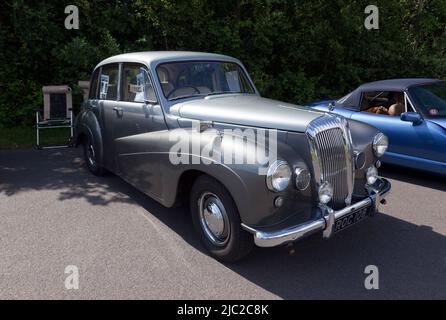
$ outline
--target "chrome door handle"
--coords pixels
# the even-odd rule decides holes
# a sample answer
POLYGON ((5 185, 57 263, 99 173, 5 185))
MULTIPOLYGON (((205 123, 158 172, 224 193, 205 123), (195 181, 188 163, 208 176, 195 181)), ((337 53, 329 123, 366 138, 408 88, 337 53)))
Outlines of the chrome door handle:
POLYGON ((123 109, 119 107, 114 107, 113 110, 116 111, 118 117, 122 117, 123 115, 123 109))

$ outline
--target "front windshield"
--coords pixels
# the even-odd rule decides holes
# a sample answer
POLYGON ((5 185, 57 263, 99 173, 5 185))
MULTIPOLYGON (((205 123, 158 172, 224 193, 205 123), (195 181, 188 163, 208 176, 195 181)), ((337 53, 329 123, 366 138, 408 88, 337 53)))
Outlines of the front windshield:
POLYGON ((421 109, 422 113, 429 117, 435 118, 442 117, 446 117, 446 83, 441 83, 437 84, 425 85, 411 88, 411 92, 413 96, 417 102, 418 107, 421 109))
POLYGON ((160 64, 157 68, 157 73, 164 95, 169 101, 184 98, 196 96, 203 96, 219 94, 233 93, 254 94, 254 90, 247 77, 239 65, 227 62, 180 62, 160 64))

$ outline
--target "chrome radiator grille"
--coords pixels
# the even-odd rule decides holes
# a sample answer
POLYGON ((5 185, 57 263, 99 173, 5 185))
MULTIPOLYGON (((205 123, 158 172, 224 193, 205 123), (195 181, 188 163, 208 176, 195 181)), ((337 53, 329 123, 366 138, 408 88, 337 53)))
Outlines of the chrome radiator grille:
POLYGON ((307 129, 307 135, 309 140, 315 176, 318 187, 323 181, 327 181, 334 187, 334 193, 332 201, 329 205, 334 209, 339 209, 351 204, 351 200, 353 191, 354 175, 352 144, 349 128, 346 120, 340 117, 330 115, 326 115, 311 122, 307 129))

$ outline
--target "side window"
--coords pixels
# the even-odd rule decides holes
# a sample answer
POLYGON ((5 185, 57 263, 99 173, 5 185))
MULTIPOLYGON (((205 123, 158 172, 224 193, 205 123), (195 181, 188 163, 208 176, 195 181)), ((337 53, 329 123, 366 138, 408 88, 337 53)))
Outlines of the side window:
POLYGON ((97 99, 98 85, 98 81, 100 69, 99 67, 98 69, 94 71, 91 81, 90 89, 89 94, 89 99, 97 99))
POLYGON ((100 78, 100 99, 105 100, 117 100, 118 87, 119 69, 119 64, 113 64, 107 65, 102 67, 102 70, 100 78))
POLYGON ((371 111, 369 110, 376 107, 385 106, 388 102, 388 98, 389 92, 379 91, 373 91, 371 92, 364 92, 362 96, 361 109, 361 111, 371 111))
POLYGON ((361 107, 361 111, 366 112, 377 114, 392 116, 400 116, 405 110, 405 98, 403 92, 383 91, 374 91, 372 92, 364 92, 362 98, 361 107))
POLYGON ((240 92, 253 93, 253 90, 243 72, 240 67, 236 65, 231 63, 222 64, 221 68, 224 73, 224 82, 227 86, 228 91, 236 92, 240 92))
POLYGON ((134 64, 124 64, 123 70, 122 91, 122 100, 130 102, 144 102, 146 99, 150 101, 156 101, 156 97, 155 92, 149 77, 148 77, 147 73, 142 65, 134 64))

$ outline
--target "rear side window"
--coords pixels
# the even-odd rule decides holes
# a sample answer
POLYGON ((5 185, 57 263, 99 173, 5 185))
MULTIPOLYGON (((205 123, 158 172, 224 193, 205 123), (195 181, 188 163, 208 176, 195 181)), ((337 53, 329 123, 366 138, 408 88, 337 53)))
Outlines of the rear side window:
POLYGON ((374 91, 370 92, 364 92, 362 97, 361 110, 361 111, 365 111, 370 108, 379 107, 383 106, 384 107, 388 107, 393 104, 395 103, 394 93, 393 92, 385 91, 374 91))
POLYGON ((100 78, 100 99, 105 100, 117 100, 118 87, 119 69, 119 64, 113 64, 107 65, 102 67, 102 70, 100 78))
POLYGON ((392 116, 399 116, 406 110, 405 103, 405 97, 403 92, 391 91, 375 91, 371 92, 364 92, 361 105, 361 111, 363 111, 376 114, 392 116))
POLYGON ((89 99, 96 99, 97 97, 99 79, 99 75, 100 69, 99 67, 93 74, 91 81, 90 89, 89 94, 89 99))

